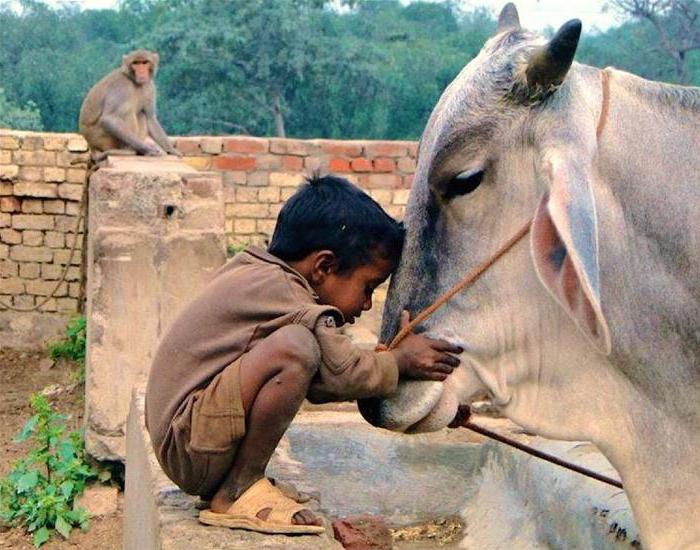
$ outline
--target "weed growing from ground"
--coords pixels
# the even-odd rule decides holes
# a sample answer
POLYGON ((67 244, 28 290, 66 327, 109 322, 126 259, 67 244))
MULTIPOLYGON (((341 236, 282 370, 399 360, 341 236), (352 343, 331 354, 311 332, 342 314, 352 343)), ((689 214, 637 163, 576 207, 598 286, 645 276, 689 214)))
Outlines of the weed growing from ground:
POLYGON ((67 433, 65 423, 67 416, 56 413, 46 398, 40 394, 34 394, 31 399, 32 408, 35 414, 28 420, 15 441, 19 442, 30 440, 33 445, 27 456, 17 461, 8 476, 0 480, 0 520, 12 526, 24 526, 33 536, 33 542, 36 548, 47 542, 54 530, 60 533, 64 538, 68 538, 73 528, 88 529, 88 515, 84 509, 74 507, 74 499, 82 493, 88 481, 97 477, 97 473, 85 462, 84 443, 82 435, 78 430, 67 433))
POLYGON ((67 327, 66 339, 50 344, 48 349, 50 357, 54 360, 64 358, 77 363, 78 367, 75 377, 75 381, 82 384, 85 380, 86 331, 86 318, 82 316, 72 320, 67 327))

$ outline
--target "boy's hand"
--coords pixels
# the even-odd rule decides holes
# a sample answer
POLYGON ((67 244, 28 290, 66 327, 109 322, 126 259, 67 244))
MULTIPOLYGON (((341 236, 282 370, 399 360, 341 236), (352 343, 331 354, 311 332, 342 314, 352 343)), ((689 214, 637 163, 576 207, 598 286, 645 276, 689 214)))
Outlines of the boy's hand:
MULTIPOLYGON (((443 340, 438 340, 411 333, 404 338, 401 342, 392 352, 397 360, 400 376, 406 378, 442 381, 460 364, 460 360, 452 354, 462 353, 463 349, 453 345, 443 340)), ((409 323, 409 314, 406 310, 401 313, 401 329, 409 323)))

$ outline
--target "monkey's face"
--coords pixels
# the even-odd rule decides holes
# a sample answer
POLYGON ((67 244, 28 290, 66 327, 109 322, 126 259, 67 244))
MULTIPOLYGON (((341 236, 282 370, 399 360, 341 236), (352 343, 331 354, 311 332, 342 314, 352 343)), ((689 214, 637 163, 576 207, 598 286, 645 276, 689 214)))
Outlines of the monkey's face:
POLYGON ((132 62, 130 66, 131 71, 133 76, 133 80, 138 84, 144 84, 150 81, 152 76, 152 66, 150 61, 143 59, 137 59, 132 62))

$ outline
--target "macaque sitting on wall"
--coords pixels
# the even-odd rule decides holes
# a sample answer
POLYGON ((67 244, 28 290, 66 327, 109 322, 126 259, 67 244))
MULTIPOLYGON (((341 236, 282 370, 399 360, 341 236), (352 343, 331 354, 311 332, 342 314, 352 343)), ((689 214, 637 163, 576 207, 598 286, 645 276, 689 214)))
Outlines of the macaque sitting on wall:
POLYGON ((136 50, 122 57, 122 66, 112 71, 91 88, 84 100, 80 112, 79 127, 89 146, 93 160, 101 160, 109 154, 125 155, 134 154, 153 156, 168 154, 182 156, 170 143, 168 138, 156 117, 156 92, 154 80, 159 60, 158 54, 147 50, 136 50))

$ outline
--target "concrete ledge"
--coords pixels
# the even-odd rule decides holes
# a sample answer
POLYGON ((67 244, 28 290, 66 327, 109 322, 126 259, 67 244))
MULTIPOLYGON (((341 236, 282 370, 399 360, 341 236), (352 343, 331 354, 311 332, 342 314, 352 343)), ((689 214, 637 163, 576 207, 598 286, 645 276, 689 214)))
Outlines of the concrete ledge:
MULTIPOLYGON (((293 482, 299 489, 320 494, 320 511, 329 518, 366 514, 383 515, 390 526, 403 526, 460 515, 467 530, 455 548, 543 549, 548 548, 611 549, 634 548, 638 543, 638 535, 624 492, 541 461, 497 443, 486 441, 466 430, 452 430, 417 436, 405 436, 371 428, 355 412, 302 412, 282 440, 270 464, 269 475, 293 482)), ((134 392, 127 433, 127 452, 125 550, 171 550, 229 548, 233 549, 254 548, 304 550, 342 548, 329 536, 280 537, 204 526, 196 521, 195 498, 184 494, 166 478, 155 459, 143 421, 143 396, 134 392)), ((592 444, 559 442, 524 435, 505 420, 479 419, 542 450, 613 476, 617 475, 592 444)), ((421 544, 421 550, 438 549, 438 545, 421 544)))

